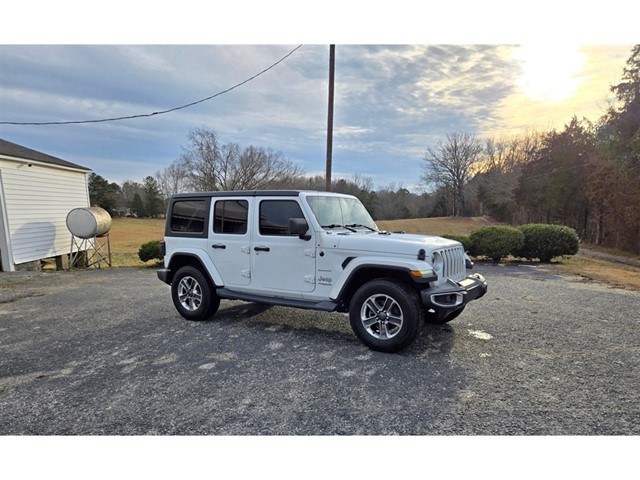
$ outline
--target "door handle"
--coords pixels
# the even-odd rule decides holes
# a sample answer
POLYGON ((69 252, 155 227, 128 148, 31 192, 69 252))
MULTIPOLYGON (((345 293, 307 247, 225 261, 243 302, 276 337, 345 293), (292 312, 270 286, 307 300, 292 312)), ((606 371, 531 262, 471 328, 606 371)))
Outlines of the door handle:
POLYGON ((222 244, 214 244, 213 243, 212 248, 217 249, 226 249, 226 245, 222 244))
POLYGON ((270 250, 270 248, 269 247, 261 246, 258 246, 254 247, 254 249, 256 252, 264 251, 262 252, 269 252, 270 250))

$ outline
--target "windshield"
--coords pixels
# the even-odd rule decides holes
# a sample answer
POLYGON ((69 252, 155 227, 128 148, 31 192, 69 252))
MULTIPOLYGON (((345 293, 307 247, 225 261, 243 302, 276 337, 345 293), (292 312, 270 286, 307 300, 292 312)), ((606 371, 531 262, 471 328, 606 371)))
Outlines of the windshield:
POLYGON ((334 228, 338 226, 357 227, 364 227, 370 230, 373 229, 377 231, 377 226, 365 208, 358 199, 352 198, 321 196, 309 196, 307 200, 317 220, 322 227, 329 228, 334 228))

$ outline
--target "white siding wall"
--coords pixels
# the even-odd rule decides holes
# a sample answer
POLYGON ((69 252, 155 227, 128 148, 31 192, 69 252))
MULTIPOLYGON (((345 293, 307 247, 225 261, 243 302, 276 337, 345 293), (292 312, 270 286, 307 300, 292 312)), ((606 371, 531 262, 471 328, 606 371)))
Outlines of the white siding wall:
POLYGON ((89 201, 85 173, 34 164, 30 167, 25 163, 0 159, 5 206, 6 219, 8 224, 13 259, 13 263, 17 264, 69 253, 71 244, 71 235, 66 226, 66 216, 72 208, 89 207, 89 201))

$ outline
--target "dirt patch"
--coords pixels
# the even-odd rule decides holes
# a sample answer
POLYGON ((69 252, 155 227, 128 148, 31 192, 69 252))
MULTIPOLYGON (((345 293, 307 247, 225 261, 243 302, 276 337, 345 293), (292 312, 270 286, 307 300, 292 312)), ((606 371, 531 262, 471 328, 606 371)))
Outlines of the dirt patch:
POLYGON ((607 283, 622 288, 640 291, 640 266, 635 266, 615 260, 603 258, 597 258, 580 252, 575 256, 565 260, 561 263, 557 264, 559 269, 566 273, 579 276, 588 279, 607 283))
POLYGON ((581 246, 578 256, 583 257, 592 258, 614 263, 640 268, 640 258, 632 254, 625 252, 618 254, 614 252, 591 248, 592 247, 586 248, 581 246))

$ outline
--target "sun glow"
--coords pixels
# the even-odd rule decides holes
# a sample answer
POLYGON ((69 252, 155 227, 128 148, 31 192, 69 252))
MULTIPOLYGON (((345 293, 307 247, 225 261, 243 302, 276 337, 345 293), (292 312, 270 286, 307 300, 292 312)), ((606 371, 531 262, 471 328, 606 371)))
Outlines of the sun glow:
POLYGON ((579 86, 585 79, 581 76, 586 58, 585 54, 580 51, 579 47, 575 45, 552 44, 535 44, 531 45, 524 45, 515 51, 514 56, 521 66, 521 76, 518 83, 523 93, 530 98, 543 103, 557 103, 570 98, 574 96, 579 86))

